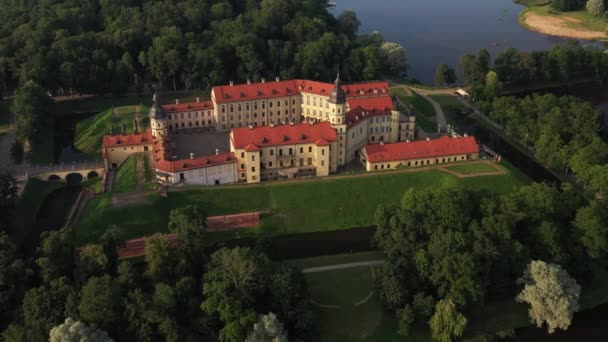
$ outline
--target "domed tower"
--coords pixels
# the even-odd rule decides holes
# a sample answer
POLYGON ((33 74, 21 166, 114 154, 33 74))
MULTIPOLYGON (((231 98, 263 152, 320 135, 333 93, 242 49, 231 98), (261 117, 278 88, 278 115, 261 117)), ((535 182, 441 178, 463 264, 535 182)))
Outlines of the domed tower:
POLYGON ((334 83, 334 87, 328 100, 330 104, 331 113, 330 114, 331 122, 334 124, 340 124, 344 123, 344 116, 346 109, 346 94, 342 88, 342 82, 340 78, 339 71, 337 77, 334 83))
POLYGON ((168 132, 166 119, 167 121, 166 115, 160 103, 160 98, 156 89, 155 88, 153 98, 153 103, 150 109, 149 114, 151 128, 151 132, 153 137, 162 137, 167 136, 168 132))

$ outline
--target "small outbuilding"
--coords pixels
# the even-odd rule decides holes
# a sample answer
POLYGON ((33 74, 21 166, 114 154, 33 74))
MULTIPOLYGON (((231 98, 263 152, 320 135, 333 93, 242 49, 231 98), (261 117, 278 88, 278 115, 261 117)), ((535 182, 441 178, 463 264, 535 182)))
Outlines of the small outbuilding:
POLYGON ((470 96, 469 95, 465 90, 459 88, 456 92, 456 94, 460 95, 464 100, 468 100, 470 96))

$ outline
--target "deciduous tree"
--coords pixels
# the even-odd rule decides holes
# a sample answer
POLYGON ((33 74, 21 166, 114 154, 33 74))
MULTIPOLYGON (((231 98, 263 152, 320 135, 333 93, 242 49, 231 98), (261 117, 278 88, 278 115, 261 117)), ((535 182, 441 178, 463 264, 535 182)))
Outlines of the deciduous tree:
POLYGON ((245 340, 245 342, 288 342, 287 333, 282 324, 274 313, 270 312, 270 313, 260 316, 257 323, 254 324, 253 329, 249 334, 245 340))
POLYGON ((516 283, 524 285, 524 290, 515 298, 519 302, 524 302, 530 304, 529 313, 530 319, 538 328, 542 327, 546 322, 548 331, 552 333, 559 329, 567 330, 570 325, 574 312, 578 311, 579 307, 578 301, 580 296, 581 288, 573 278, 564 270, 559 265, 547 263, 539 260, 535 260, 526 266, 523 276, 516 283))
POLYGON ((454 340, 462 335, 467 324, 467 320, 465 316, 458 312, 453 302, 449 299, 442 299, 436 305, 435 312, 429 323, 430 324, 431 332, 433 339, 442 342, 449 342, 454 340))
POLYGON ((106 332, 93 326, 89 326, 79 321, 74 320, 71 318, 67 318, 64 323, 52 328, 50 331, 49 342, 56 342, 78 341, 97 342, 113 342, 113 341, 106 332))

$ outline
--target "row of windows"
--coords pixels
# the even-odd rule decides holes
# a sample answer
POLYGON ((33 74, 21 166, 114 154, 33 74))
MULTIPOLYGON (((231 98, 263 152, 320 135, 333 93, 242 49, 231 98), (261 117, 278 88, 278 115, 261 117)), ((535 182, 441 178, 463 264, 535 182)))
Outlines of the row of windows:
MULTIPOLYGON (((283 148, 279 148, 278 151, 278 155, 281 156, 283 155, 283 148)), ((288 148, 288 155, 293 155, 293 148, 288 148)), ((274 156, 274 149, 272 149, 268 152, 270 156, 274 156)), ((245 159, 245 152, 241 152, 241 159, 245 159)), ((304 147, 300 147, 299 150, 300 153, 304 153, 304 147)), ((325 155, 325 148, 321 149, 321 155, 325 155)), ((308 146, 308 152, 311 153, 312 151, 312 146, 308 146)), ((255 161, 255 155, 252 155, 251 158, 252 161, 255 161)), ((260 151, 260 156, 263 156, 263 150, 260 151)))
MULTIPOLYGON (((183 113, 179 113, 179 119, 184 119, 185 115, 183 114, 187 114, 187 118, 192 118, 192 114, 194 113, 194 117, 197 118, 198 118, 200 114, 201 117, 207 116, 211 116, 212 115, 210 111, 205 111, 204 113, 200 112, 193 112, 183 113)), ((175 119, 177 120, 178 119, 178 115, 177 113, 173 116, 170 114, 168 114, 168 119, 170 120, 175 119)))
MULTIPOLYGON (((285 110, 283 115, 279 110, 275 113, 279 116, 286 115, 290 114, 288 110, 285 110)), ((253 119, 258 118, 258 113, 253 113, 253 119)), ((237 120, 242 120, 243 116, 239 114, 237 117, 237 120)), ((222 116, 221 121, 225 122, 227 118, 226 116, 222 116)), ((274 113, 275 112, 271 111, 269 113, 269 117, 273 117, 274 113)), ((245 114, 245 119, 250 119, 250 115, 249 114, 245 114)), ((235 117, 231 115, 229 118, 230 121, 233 121, 235 117)), ((262 117, 266 117, 266 113, 262 111, 261 116, 262 117)), ((292 109, 292 114, 295 114, 295 109, 292 109)))
MULTIPOLYGON (((410 161, 407 162, 407 167, 416 166, 430 165, 431 160, 424 160, 422 161, 414 161, 413 163, 410 161)), ((374 169, 376 170, 381 169, 389 169, 391 168, 391 164, 386 164, 386 168, 384 163, 379 165, 374 165, 374 169)), ((448 156, 447 161, 448 163, 453 161, 457 161, 459 159, 456 157, 452 158, 448 156)), ((442 158, 441 163, 445 163, 446 162, 446 158, 442 158)), ((460 160, 465 160, 465 156, 461 156, 460 160)), ((436 164, 440 163, 440 162, 438 158, 435 161, 436 164)), ((402 165, 400 162, 395 168, 402 165)))
MULTIPOLYGON (((205 122, 204 121, 198 122, 200 121, 195 121, 193 125, 193 122, 188 122, 187 128, 188 127, 196 127, 205 126, 205 122)), ((181 125, 178 123, 174 125, 168 125, 169 129, 173 129, 186 128, 186 123, 182 122, 181 125)), ((208 125, 212 125, 212 121, 208 119, 207 124, 208 125)))
MULTIPOLYGON (((233 113, 235 108, 235 104, 230 104, 228 108, 230 113, 233 113)), ((243 104, 237 104, 236 107, 239 112, 242 111, 243 106, 241 105, 243 104)), ((273 105, 275 102, 269 100, 268 103, 268 107, 273 109, 273 105)), ((265 109, 266 107, 266 101, 262 101, 261 104, 261 109, 265 109)), ((253 102, 253 109, 256 110, 258 109, 258 102, 253 102)), ((222 105, 221 113, 226 113, 226 105, 222 105)), ((247 102, 244 107, 245 107, 246 112, 250 110, 250 106, 247 102)), ((281 101, 276 101, 276 107, 280 107, 281 105, 281 101)), ((289 100, 285 100, 284 103, 285 106, 289 106, 289 100)), ((292 105, 296 105, 296 100, 292 98, 292 105)))

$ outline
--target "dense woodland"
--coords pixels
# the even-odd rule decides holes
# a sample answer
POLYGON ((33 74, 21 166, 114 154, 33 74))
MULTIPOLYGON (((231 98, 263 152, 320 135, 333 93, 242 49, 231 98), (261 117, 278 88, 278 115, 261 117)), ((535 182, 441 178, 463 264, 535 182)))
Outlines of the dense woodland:
POLYGON ((396 74, 408 70, 403 48, 396 44, 385 42, 378 33, 360 37, 355 35, 360 23, 353 12, 347 11, 336 18, 326 11, 327 0, 100 0, 37 0, 33 1, 0 0, 0 85, 19 85, 31 80, 54 92, 59 90, 95 93, 124 93, 131 86, 141 90, 145 81, 160 81, 170 88, 203 89, 232 80, 242 81, 264 77, 303 77, 328 81, 334 77, 339 66, 348 81, 379 78, 382 73, 396 74))
MULTIPOLYGON (((560 190, 541 184, 534 184, 501 196, 465 190, 443 190, 424 192, 411 190, 406 193, 399 204, 392 208, 379 207, 375 218, 378 226, 374 242, 386 253, 387 259, 379 278, 380 296, 386 307, 397 314, 400 334, 408 335, 413 326, 430 324, 434 339, 448 341, 463 334, 468 321, 483 319, 483 306, 493 301, 513 298, 523 286, 515 284, 532 259, 562 266, 580 285, 584 293, 594 279, 595 266, 605 268, 608 245, 607 211, 604 204, 594 202, 588 203, 568 187, 560 190)), ((551 299, 538 303, 537 311, 557 311, 565 329, 569 325, 572 312, 559 312, 565 308, 563 304, 550 308, 551 299)), ((561 297, 555 292, 552 297, 561 297)))
POLYGON ((123 242, 119 227, 109 227, 98 243, 85 246, 76 253, 71 229, 44 232, 36 254, 29 257, 20 257, 14 244, 4 232, 0 232, 0 295, 2 340, 8 342, 30 342, 51 340, 59 342, 76 340, 74 330, 94 341, 109 341, 108 336, 116 341, 270 341, 275 336, 279 342, 306 340, 314 340, 316 330, 306 283, 299 269, 284 263, 270 262, 261 250, 242 248, 209 250, 205 232, 205 219, 195 206, 172 210, 169 229, 178 235, 177 246, 159 234, 147 237, 145 262, 118 261, 116 250, 123 242), (253 328, 258 321, 265 322, 253 328))

